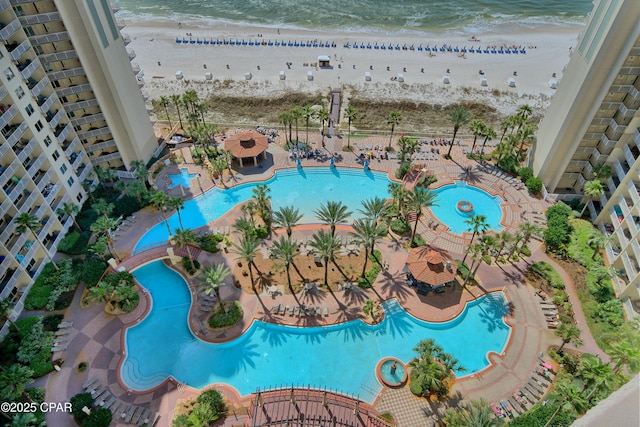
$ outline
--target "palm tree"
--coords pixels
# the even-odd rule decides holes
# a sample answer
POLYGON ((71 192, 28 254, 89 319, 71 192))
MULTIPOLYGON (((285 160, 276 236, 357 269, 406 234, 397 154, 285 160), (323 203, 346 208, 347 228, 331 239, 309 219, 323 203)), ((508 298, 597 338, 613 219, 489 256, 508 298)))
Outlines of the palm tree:
POLYGON ((410 138, 406 136, 403 136, 398 139, 397 143, 400 151, 400 158, 401 162, 405 162, 413 154, 418 150, 419 142, 416 138, 410 138))
POLYGON ((515 125, 515 121, 514 116, 509 116, 506 120, 502 121, 500 125, 500 129, 502 132, 500 140, 500 144, 501 143, 505 136, 507 131, 510 129, 513 129, 515 125))
POLYGON ((592 229, 589 234, 588 239, 586 243, 593 251, 592 260, 595 260, 596 255, 598 254, 600 250, 604 249, 605 245, 609 242, 609 238, 603 234, 603 233, 596 229, 592 229))
POLYGON ((388 114, 387 119, 387 124, 390 125, 390 136, 389 143, 388 147, 391 148, 392 139, 394 131, 396 126, 399 125, 402 120, 402 116, 400 112, 394 111, 392 111, 388 114))
POLYGON ((328 286, 328 267, 329 261, 334 262, 335 253, 341 248, 341 241, 332 234, 328 233, 323 229, 321 229, 311 236, 313 240, 309 243, 317 252, 318 256, 322 258, 324 262, 324 282, 325 286, 328 286))
POLYGON ((173 209, 176 209, 176 214, 177 212, 180 228, 180 229, 184 230, 184 227, 182 222, 180 210, 184 209, 185 204, 184 200, 180 197, 169 197, 168 201, 167 206, 173 209))
POLYGON ((176 94, 174 94, 170 96, 171 101, 174 103, 177 113, 179 119, 180 129, 184 130, 183 124, 180 112, 180 103, 181 99, 180 95, 176 94))
POLYGON ((197 242, 197 236, 192 230, 188 229, 182 229, 180 230, 176 230, 175 233, 172 237, 172 242, 179 248, 186 247, 188 256, 192 269, 194 272, 197 270, 195 265, 193 256, 191 252, 190 246, 197 242))
POLYGON ((489 126, 486 126, 483 131, 482 137, 483 136, 484 136, 483 145, 482 143, 481 153, 484 155, 485 146, 489 140, 494 140, 492 139, 496 138, 497 134, 493 128, 489 126))
POLYGON ((277 259, 281 260, 285 265, 288 286, 292 293, 294 292, 291 281, 290 272, 290 266, 294 263, 294 259, 299 253, 298 251, 299 243, 292 241, 290 237, 281 236, 279 240, 275 241, 271 249, 271 254, 277 259))
POLYGON ((43 226, 38 219, 38 217, 29 213, 22 213, 12 219, 16 224, 16 228, 18 232, 22 234, 29 230, 33 237, 44 251, 49 260, 56 270, 59 270, 59 268, 55 263, 49 252, 48 248, 47 248, 38 235, 37 232, 43 226))
POLYGON ((497 251, 497 255, 499 258, 502 254, 506 246, 514 241, 514 235, 510 232, 508 230, 504 230, 503 232, 498 235, 500 243, 500 247, 497 251))
POLYGON ((611 361, 615 363, 612 371, 617 374, 621 371, 622 367, 626 365, 630 372, 636 372, 640 367, 640 350, 627 341, 612 342, 608 347, 607 352, 611 358, 611 361))
POLYGON ((203 281, 199 283, 199 288, 209 295, 215 294, 219 302, 220 309, 226 313, 220 295, 220 287, 225 286, 225 279, 230 273, 230 269, 223 264, 217 264, 202 272, 199 278, 203 281))
POLYGON ((270 188, 265 184, 258 184, 252 189, 252 193, 256 203, 257 210, 260 216, 265 224, 270 227, 271 215, 271 206, 270 202, 271 198, 270 193, 270 188))
POLYGON ((573 413, 582 413, 588 406, 588 402, 581 391, 573 382, 571 376, 567 375, 557 377, 553 391, 549 394, 550 398, 558 403, 558 408, 547 422, 544 427, 550 426, 557 415, 561 410, 573 413))
POLYGON ((410 243, 414 241, 418 223, 422 215, 422 208, 424 207, 439 206, 436 202, 437 194, 432 192, 428 189, 416 187, 409 194, 408 204, 411 210, 415 210, 416 216, 415 223, 412 231, 410 243))
POLYGON ((477 119, 473 120, 472 120, 469 126, 470 131, 474 134, 474 139, 472 145, 471 154, 472 152, 473 155, 478 136, 483 135, 486 127, 485 123, 481 120, 477 119))
POLYGON ((0 299, 0 318, 4 321, 8 321, 15 330, 19 332, 19 328, 13 321, 10 317, 14 307, 14 305, 8 297, 6 298, 0 299))
POLYGON ((255 286, 255 284, 252 267, 255 266, 254 261, 258 253, 260 242, 252 236, 245 235, 240 238, 238 245, 234 243, 232 252, 238 255, 237 260, 243 261, 248 264, 248 270, 253 291, 257 293, 255 286))
POLYGON ((135 197, 138 202, 142 204, 143 198, 147 197, 148 191, 143 182, 137 181, 130 181, 125 183, 124 181, 119 181, 116 185, 116 190, 120 191, 126 195, 135 197))
POLYGON ((389 205, 386 200, 377 196, 375 197, 363 200, 362 203, 363 209, 359 209, 358 211, 363 214, 365 218, 372 220, 376 225, 382 217, 383 218, 388 214, 389 210, 389 205))
POLYGON ((449 118, 453 126, 453 137, 446 157, 450 158, 450 154, 457 134, 460 128, 467 123, 470 119, 468 110, 462 107, 456 107, 449 113, 449 118))
POLYGON ((529 104, 524 104, 517 108, 517 111, 516 116, 519 120, 519 126, 516 132, 520 131, 520 130, 524 125, 528 124, 529 118, 531 117, 532 113, 532 108, 529 104))
MULTIPOLYGON (((472 237, 469 245, 472 245, 475 238, 478 233, 485 233, 489 228, 489 224, 485 215, 473 215, 468 219, 463 222, 468 225, 468 231, 472 231, 472 237)), ((467 256, 466 252, 462 262, 464 264, 467 256)))
POLYGON ((150 194, 149 200, 150 204, 160 211, 164 221, 167 227, 169 236, 172 234, 168 219, 166 215, 165 209, 169 204, 172 198, 160 190, 156 190, 150 194))
POLYGON ((604 180, 608 179, 611 175, 612 173, 612 169, 610 165, 604 164, 597 164, 597 165, 593 167, 593 174, 596 179, 600 180, 604 180))
POLYGON ((519 228, 524 238, 521 241, 521 245, 519 249, 520 251, 529 243, 531 236, 539 234, 540 229, 539 227, 528 222, 520 224, 519 228))
POLYGON ((291 128, 292 118, 290 114, 291 113, 286 112, 282 113, 278 116, 278 121, 282 124, 284 128, 285 140, 287 143, 291 141, 291 128), (289 128, 289 133, 287 133, 287 128, 289 128))
POLYGON ((81 231, 81 227, 77 222, 75 217, 81 210, 80 206, 76 205, 71 202, 64 202, 61 207, 56 210, 56 213, 61 216, 69 216, 72 218, 74 226, 78 231, 81 231))
POLYGON ((376 301, 369 299, 365 302, 365 303, 362 308, 363 314, 370 317, 374 321, 376 320, 377 316, 378 305, 377 305, 376 301))
POLYGON ((314 112, 311 106, 312 105, 307 104, 302 108, 301 112, 302 116, 305 120, 306 128, 306 139, 307 145, 309 142, 309 137, 308 139, 309 130, 310 118, 314 116, 314 112))
POLYGON ((174 129, 173 128, 168 111, 167 104, 168 106, 169 100, 166 96, 160 96, 158 101, 162 106, 164 109, 170 129, 174 129))
POLYGON ((518 151, 518 158, 521 157, 524 146, 525 143, 532 142, 535 135, 535 130, 533 126, 528 124, 522 127, 518 133, 518 136, 520 140, 520 145, 518 151))
POLYGON ((331 231, 331 236, 335 235, 336 224, 345 222, 351 216, 352 212, 348 211, 346 206, 339 201, 337 202, 328 200, 326 204, 322 204, 318 210, 314 211, 317 218, 321 221, 330 225, 331 231))
POLYGON ((100 182, 100 184, 106 192, 105 182, 111 182, 116 178, 116 174, 113 170, 101 167, 102 166, 97 166, 93 168, 93 171, 97 177, 100 182))
POLYGON ((473 400, 461 408, 449 408, 446 412, 445 418, 443 420, 448 427, 497 427, 505 425, 503 421, 495 417, 492 409, 485 399, 481 398, 480 400, 473 400))
POLYGON ((581 331, 575 324, 563 322, 558 327, 555 331, 555 334, 562 339, 562 343, 557 351, 560 352, 567 343, 572 342, 577 346, 582 345, 582 341, 580 338, 581 331))
POLYGON ((329 118, 329 111, 325 109, 321 109, 321 110, 316 111, 315 115, 321 122, 322 147, 326 146, 325 145, 324 139, 325 135, 324 127, 325 123, 329 118))
POLYGON ((578 367, 578 372, 580 376, 584 381, 582 392, 584 392, 589 388, 595 386, 596 389, 604 386, 604 389, 610 391, 616 387, 617 383, 616 377, 612 369, 611 365, 602 361, 599 357, 592 355, 588 353, 584 353, 578 367))
POLYGON ((345 109, 344 114, 348 121, 348 143, 347 147, 350 148, 350 138, 351 130, 350 132, 352 121, 356 120, 356 119, 358 115, 358 111, 352 106, 350 105, 345 109))
POLYGON ((149 175, 149 171, 144 161, 139 160, 135 160, 131 162, 131 167, 135 169, 135 177, 140 180, 140 181, 147 189, 147 184, 149 175))
POLYGON ((506 141, 498 144, 493 151, 492 155, 497 157, 498 165, 502 159, 510 157, 515 157, 516 153, 515 149, 512 144, 508 143, 508 141, 506 141))
POLYGON ((580 213, 581 218, 588 205, 588 201, 604 193, 604 188, 602 184, 598 179, 594 179, 585 183, 584 188, 585 200, 584 205, 580 213))
POLYGON ((282 227, 286 229, 287 236, 290 238, 292 234, 292 228, 296 226, 302 218, 302 214, 300 214, 299 210, 293 206, 283 206, 278 210, 273 213, 273 220, 276 226, 282 227))
POLYGON ((299 120, 303 117, 303 113, 301 109, 299 108, 295 108, 293 109, 292 109, 290 113, 289 113, 292 120, 295 125, 296 138, 296 142, 299 142, 299 132, 298 134, 299 126, 299 120))
POLYGON ((252 221, 245 216, 236 219, 234 223, 234 229, 242 235, 240 236, 248 237, 253 235, 254 227, 252 221))
POLYGON ((21 397, 27 400, 29 402, 33 402, 26 391, 26 385, 27 385, 33 382, 33 371, 28 367, 15 363, 0 372, 0 396, 5 400, 15 400, 21 397))
POLYGON ((101 198, 91 205, 93 210, 107 218, 112 214, 115 208, 115 204, 107 202, 107 199, 101 198))
POLYGON ((375 245, 379 239, 383 238, 387 233, 387 228, 383 225, 378 225, 373 219, 367 218, 369 219, 359 219, 355 221, 352 226, 354 231, 349 234, 353 237, 355 243, 365 247, 365 259, 361 276, 363 279, 365 276, 369 255, 374 253, 375 245))
POLYGON ((120 259, 115 249, 112 235, 111 231, 118 227, 119 223, 119 220, 112 218, 108 218, 100 217, 90 226, 90 231, 98 236, 102 235, 106 238, 107 246, 109 250, 116 258, 116 259, 120 259))

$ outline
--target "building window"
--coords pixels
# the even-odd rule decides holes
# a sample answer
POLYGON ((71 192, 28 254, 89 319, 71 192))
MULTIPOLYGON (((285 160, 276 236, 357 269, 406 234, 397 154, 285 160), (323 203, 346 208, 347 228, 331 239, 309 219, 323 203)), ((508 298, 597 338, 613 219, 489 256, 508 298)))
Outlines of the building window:
POLYGON ((38 132, 42 130, 43 128, 43 126, 40 120, 39 120, 35 123, 35 127, 38 132))
POLYGON ((36 54, 40 55, 44 54, 44 51, 40 45, 34 45, 33 48, 36 54))
POLYGON ((15 91, 17 98, 20 99, 23 97, 25 93, 22 87, 23 86, 19 86, 15 91))
POLYGON ((27 35, 28 36, 30 37, 35 35, 35 33, 32 27, 31 26, 28 26, 24 27, 24 30, 27 35))
POLYGON ((83 198, 83 195, 82 194, 78 194, 76 198, 78 202, 82 202, 83 198))
POLYGON ((67 103, 68 101, 67 97, 66 96, 62 96, 61 98, 60 96, 60 101, 63 103, 67 103))
POLYGON ((64 165, 61 165, 60 170, 63 175, 65 174, 68 168, 67 168, 66 164, 62 164, 64 165))
POLYGON ((30 116, 34 113, 34 109, 31 104, 28 104, 25 110, 29 117, 30 116))
POLYGON ((77 133, 78 132, 82 131, 82 127, 79 125, 75 126, 74 125, 74 129, 77 133))
POLYGON ((53 87, 56 88, 60 88, 60 83, 56 80, 55 80, 51 82, 53 87))
POLYGON ((48 147, 50 146, 48 145, 50 145, 52 141, 50 137, 48 136, 47 135, 44 139, 45 146, 48 147))
POLYGON ((4 72, 5 75, 8 81, 10 81, 14 76, 14 75, 13 71, 9 68, 7 68, 4 72))
POLYGON ((70 186, 71 187, 74 183, 75 182, 73 177, 70 177, 67 181, 68 186, 70 186))
POLYGON ((55 162, 56 161, 58 160, 60 156, 58 150, 55 150, 52 155, 52 156, 55 162))

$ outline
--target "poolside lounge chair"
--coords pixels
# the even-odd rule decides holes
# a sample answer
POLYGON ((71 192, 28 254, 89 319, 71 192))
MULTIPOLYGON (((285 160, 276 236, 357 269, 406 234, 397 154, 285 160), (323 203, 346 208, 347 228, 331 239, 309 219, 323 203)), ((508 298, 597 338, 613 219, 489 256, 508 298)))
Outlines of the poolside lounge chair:
POLYGON ((133 424, 137 424, 142 416, 142 415, 145 410, 146 409, 142 407, 138 407, 131 420, 132 425, 133 424))
POLYGON ((325 317, 327 317, 329 314, 328 308, 326 304, 323 304, 322 312, 325 317))
POLYGON ((293 307, 293 314, 291 315, 298 317, 300 312, 300 307, 296 305, 296 306, 293 307))
POLYGON ((287 304, 286 308, 284 304, 281 304, 279 310, 279 315, 285 315, 288 310, 289 306, 287 304))
POLYGON ((92 396, 95 399, 105 391, 106 391, 106 387, 104 385, 100 384, 97 388, 94 389, 89 391, 89 392, 92 396))
POLYGON ((150 410, 148 409, 144 409, 140 415, 139 419, 137 420, 136 424, 140 426, 140 425, 147 424, 147 426, 149 422, 150 410))
POLYGON ((321 309, 320 305, 316 305, 316 315, 320 316, 321 314, 321 309))
POLYGON ((62 322, 58 325, 58 329, 60 329, 69 328, 73 326, 73 322, 69 321, 64 321, 66 322, 62 322))
POLYGON ((51 352, 56 352, 66 350, 66 349, 68 346, 68 344, 66 342, 65 344, 59 345, 54 345, 54 346, 51 350, 51 352))
POLYGON ((280 310, 280 305, 282 304, 278 304, 274 305, 274 306, 271 311, 272 314, 278 314, 280 310))
POLYGON ((100 380, 95 377, 92 377, 83 383, 83 389, 87 390, 90 387, 96 384, 100 384, 100 380))
POLYGON ((130 423, 133 416, 138 407, 134 405, 132 405, 129 409, 129 410, 124 413, 123 414, 124 420, 126 423, 130 423))
POLYGON ((62 329, 64 330, 59 330, 55 332, 55 336, 57 337, 61 337, 62 336, 71 334, 72 331, 69 329, 62 329))

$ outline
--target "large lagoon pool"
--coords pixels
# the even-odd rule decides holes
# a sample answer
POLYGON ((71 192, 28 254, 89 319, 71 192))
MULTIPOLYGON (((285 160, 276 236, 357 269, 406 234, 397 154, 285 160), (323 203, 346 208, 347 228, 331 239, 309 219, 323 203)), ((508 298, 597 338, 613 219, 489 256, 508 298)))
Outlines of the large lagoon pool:
POLYGON ((490 230, 499 231, 503 229, 501 222, 503 214, 501 205, 504 201, 498 196, 492 196, 488 193, 474 186, 468 184, 464 181, 456 181, 455 184, 447 185, 433 191, 438 195, 437 200, 438 206, 433 206, 430 208, 433 213, 440 221, 448 226, 450 232, 460 235, 464 232, 469 232, 469 225, 464 222, 469 219, 471 215, 485 215, 490 230), (467 212, 463 212, 458 209, 458 203, 462 201, 466 201, 470 203, 471 211, 467 212))
POLYGON ((415 356, 413 349, 420 340, 432 338, 448 352, 453 354, 467 370, 460 375, 467 375, 489 366, 487 352, 503 352, 511 330, 502 317, 508 313, 508 305, 503 293, 497 292, 482 297, 468 304, 462 314, 450 322, 435 324, 419 320, 406 313, 394 299, 384 302, 385 320, 374 327, 357 320, 331 326, 302 328, 270 324, 255 320, 243 335, 232 341, 220 344, 205 343, 192 334, 187 324, 191 295, 183 278, 158 260, 134 270, 134 276, 151 294, 152 308, 143 320, 125 331, 126 354, 120 373, 126 387, 135 391, 149 390, 171 376, 180 382, 199 389, 215 383, 225 383, 235 387, 242 396, 253 393, 256 389, 291 384, 336 389, 372 403, 382 388, 375 375, 376 364, 384 357, 395 357, 407 363, 415 356))
MULTIPOLYGON (((186 202, 181 214, 184 226, 191 229, 200 227, 221 217, 236 205, 253 197, 252 190, 257 184, 267 184, 270 189, 272 207, 274 211, 283 206, 292 205, 299 209, 303 216, 302 223, 320 222, 315 218, 314 211, 327 201, 342 201, 353 213, 349 221, 361 216, 357 210, 361 208, 361 201, 377 196, 385 199, 390 197, 388 190, 389 180, 386 173, 351 168, 305 167, 306 168, 281 169, 276 171, 275 176, 266 181, 243 184, 227 189, 214 188, 202 195, 186 202)), ((168 230, 163 220, 149 230, 137 243, 135 253, 145 247, 168 240, 168 230)), ((168 219, 172 230, 179 228, 178 216, 175 214, 168 219)))

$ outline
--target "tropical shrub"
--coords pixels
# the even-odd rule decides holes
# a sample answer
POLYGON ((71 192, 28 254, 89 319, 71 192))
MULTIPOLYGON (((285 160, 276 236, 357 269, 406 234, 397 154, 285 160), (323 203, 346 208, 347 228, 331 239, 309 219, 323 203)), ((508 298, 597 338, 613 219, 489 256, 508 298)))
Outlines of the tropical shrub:
MULTIPOLYGON (((533 408, 522 415, 510 421, 508 426, 519 427, 544 427, 547 423, 553 414, 558 408, 558 404, 550 404, 544 405, 536 404, 533 408)), ((552 425, 555 427, 567 427, 571 425, 575 419, 575 416, 566 411, 560 411, 554 419, 552 425)))
POLYGON ((200 264, 198 260, 194 259, 193 261, 193 265, 192 267, 191 261, 189 257, 186 256, 182 258, 182 266, 185 271, 190 275, 192 275, 196 273, 196 271, 200 269, 200 264), (195 271, 194 269, 195 266, 195 271))
POLYGON ((544 261, 534 262, 530 267, 530 270, 535 273, 539 275, 549 282, 552 287, 556 289, 564 289, 565 286, 564 282, 559 274, 552 265, 544 261))
POLYGON ((207 234, 202 236, 198 237, 197 242, 198 246, 199 246, 204 250, 211 253, 216 253, 219 251, 218 244, 224 240, 223 236, 219 234, 207 234))
POLYGON ((209 407, 213 410, 215 417, 214 421, 220 418, 221 414, 227 411, 227 405, 222 394, 218 390, 214 389, 210 389, 201 393, 198 397, 196 401, 200 404, 205 405, 209 407))
POLYGON ((381 252, 376 249, 373 254, 370 254, 369 257, 371 264, 370 268, 365 272, 365 277, 360 279, 358 282, 358 287, 365 289, 371 288, 377 277, 377 276, 381 270, 381 267, 378 261, 381 260, 381 252))
POLYGON ((101 260, 93 258, 89 258, 84 261, 82 265, 82 281, 85 283, 86 287, 92 287, 96 285, 102 276, 106 268, 106 263, 101 260))
POLYGON ((410 389, 411 393, 417 396, 422 397, 423 393, 422 387, 418 381, 412 381, 410 384, 410 389))
POLYGON ((112 412, 108 409, 103 407, 94 408, 83 423, 83 427, 108 427, 111 423, 113 416, 112 412))
POLYGON ((597 307, 595 311, 596 318, 603 322, 607 323, 613 326, 621 326, 624 322, 624 313, 620 300, 613 299, 603 303, 598 303, 597 307))
POLYGON ((397 234, 405 234, 411 231, 411 227, 407 220, 405 218, 399 217, 401 218, 396 218, 391 221, 390 226, 392 231, 397 234))
POLYGON ((533 169, 528 167, 523 167, 518 170, 518 174, 522 182, 525 182, 530 178, 534 176, 533 171, 533 169))
POLYGON ((90 232, 84 232, 80 233, 76 231, 71 231, 63 238, 58 246, 58 251, 71 255, 79 255, 87 253, 87 247, 90 236, 90 232))
POLYGON ((409 171, 411 167, 411 164, 407 162, 403 162, 396 171, 394 176, 398 179, 402 180, 409 171))
POLYGON ((77 420, 82 422, 87 418, 87 414, 81 410, 83 407, 92 408, 94 403, 94 400, 90 393, 81 393, 73 396, 70 400, 72 413, 77 420))
POLYGON ((255 229, 256 235, 257 238, 261 239, 265 239, 269 234, 269 230, 267 228, 261 227, 259 227, 255 229))
POLYGON ((537 177, 529 177, 525 183, 529 191, 533 194, 538 194, 542 189, 543 184, 541 179, 537 177))
POLYGON ((217 328, 235 325, 235 324, 241 320, 243 316, 243 312, 242 307, 239 302, 235 301, 228 309, 226 312, 218 308, 216 312, 214 312, 210 318, 208 323, 211 328, 217 328))
POLYGON ((567 205, 561 202, 560 202, 555 205, 547 209, 546 215, 547 219, 547 228, 544 232, 544 241, 547 249, 553 252, 561 252, 569 241, 572 229, 568 219, 572 212, 571 208, 567 205))
POLYGON ((420 234, 416 234, 414 237, 413 241, 411 243, 411 247, 413 248, 426 245, 426 241, 425 240, 420 234))

